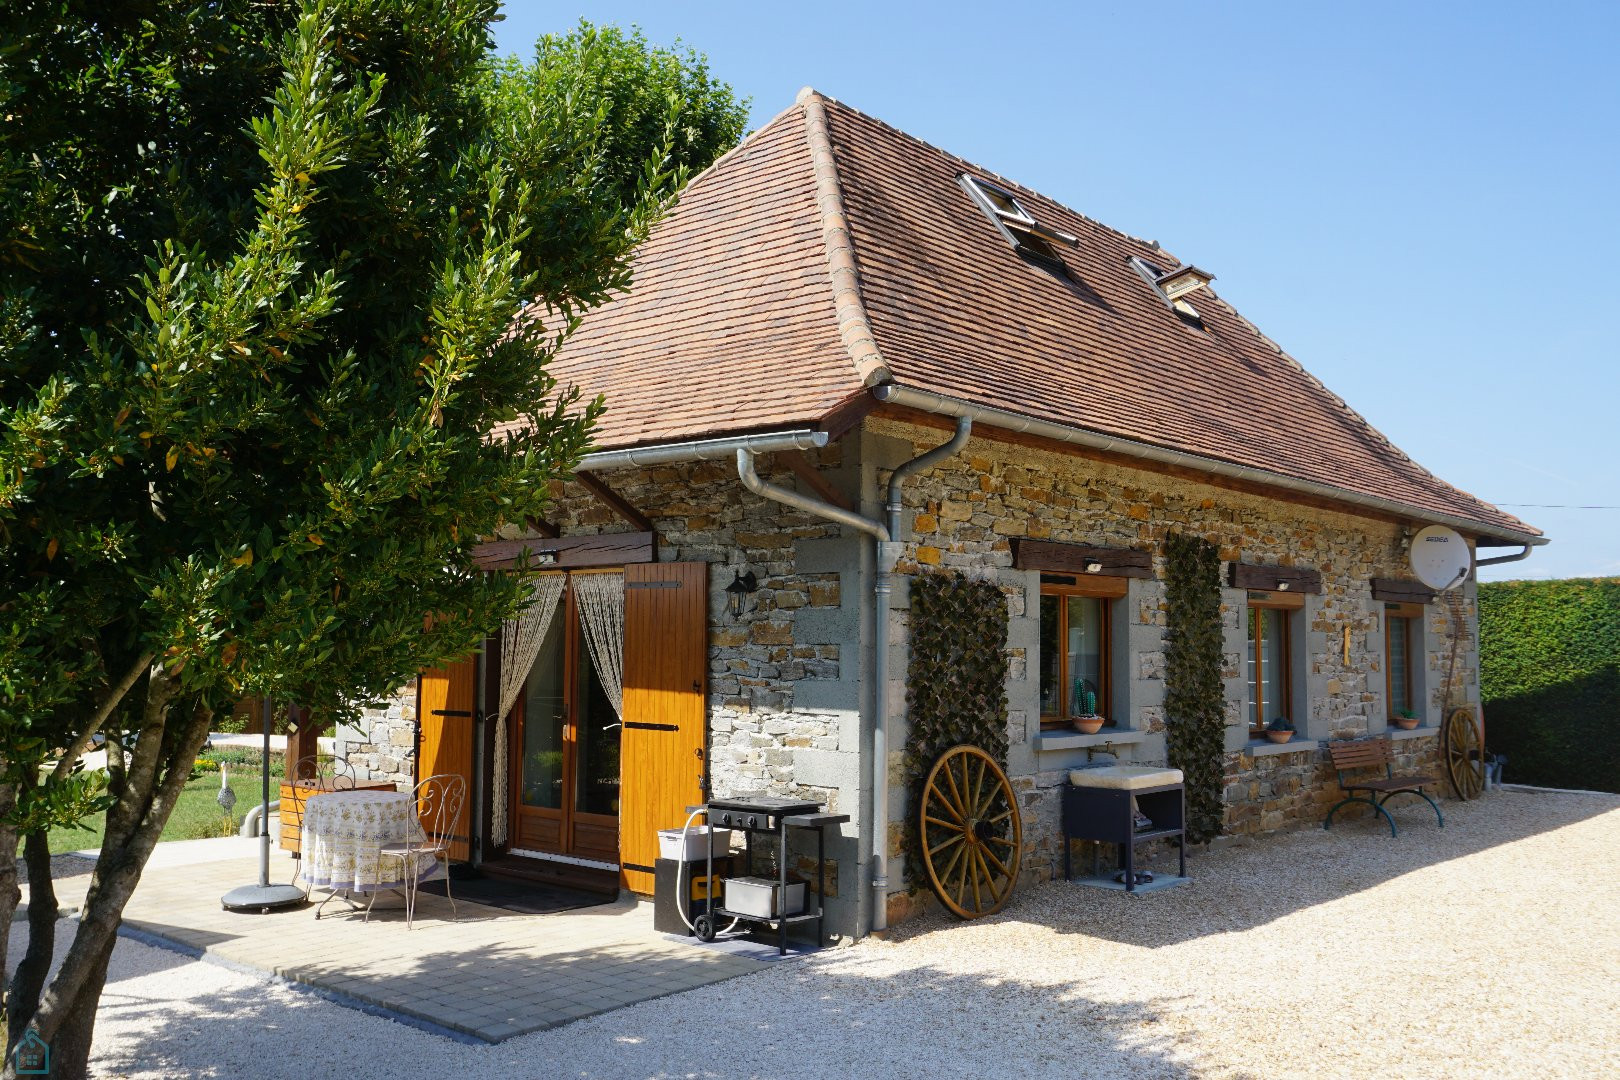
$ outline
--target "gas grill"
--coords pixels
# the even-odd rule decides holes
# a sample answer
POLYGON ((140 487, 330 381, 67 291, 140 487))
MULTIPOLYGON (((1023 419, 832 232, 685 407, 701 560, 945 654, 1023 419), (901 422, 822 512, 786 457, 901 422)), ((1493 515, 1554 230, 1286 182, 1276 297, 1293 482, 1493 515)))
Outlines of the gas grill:
MULTIPOLYGON (((768 925, 776 930, 779 956, 786 953, 788 926, 812 921, 815 925, 815 948, 825 944, 824 925, 825 870, 826 866, 825 830, 849 821, 849 815, 824 813, 820 802, 769 796, 711 799, 704 808, 710 827, 742 830, 745 839, 744 874, 752 870, 756 834, 765 834, 775 841, 776 880, 752 877, 726 878, 721 887, 725 890, 721 903, 708 909, 692 923, 694 932, 702 941, 713 941, 721 929, 720 921, 726 918, 768 925), (805 893, 805 885, 789 880, 788 830, 813 830, 817 840, 817 876, 813 907, 805 893), (729 906, 725 900, 735 900, 743 911, 729 906)), ((714 854, 712 844, 707 846, 705 881, 714 881, 714 854)))
POLYGON ((760 796, 747 798, 709 800, 707 806, 709 824, 713 827, 778 832, 782 818, 820 812, 821 804, 811 801, 778 797, 760 796))

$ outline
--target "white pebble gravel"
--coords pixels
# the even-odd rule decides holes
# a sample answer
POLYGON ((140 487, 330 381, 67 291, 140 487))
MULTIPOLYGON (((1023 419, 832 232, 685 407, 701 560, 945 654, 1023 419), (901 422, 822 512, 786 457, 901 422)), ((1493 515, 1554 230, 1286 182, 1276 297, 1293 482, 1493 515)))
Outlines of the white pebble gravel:
POLYGON ((1192 884, 1141 898, 1056 883, 1024 891, 1002 916, 972 924, 924 919, 891 941, 875 941, 492 1046, 470 1046, 337 1005, 283 983, 125 940, 117 947, 97 1026, 94 1068, 108 1077, 658 1077, 762 1077, 804 1080, 862 1077, 1601 1077, 1620 1073, 1620 797, 1500 791, 1472 804, 1447 803, 1448 826, 1438 831, 1426 806, 1398 811, 1399 839, 1362 820, 1229 847, 1194 859, 1192 884))

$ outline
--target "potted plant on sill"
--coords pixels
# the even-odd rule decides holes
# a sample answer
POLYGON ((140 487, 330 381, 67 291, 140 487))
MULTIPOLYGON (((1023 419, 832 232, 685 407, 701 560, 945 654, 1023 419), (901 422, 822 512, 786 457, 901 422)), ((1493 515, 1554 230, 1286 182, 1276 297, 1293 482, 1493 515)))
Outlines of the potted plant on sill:
POLYGON ((1265 728, 1265 734, 1268 740, 1274 743, 1286 743, 1290 741, 1295 731, 1295 727, 1287 717, 1278 717, 1271 721, 1265 728))
POLYGON ((1105 718, 1097 713, 1098 696, 1096 689, 1088 679, 1078 676, 1075 680, 1071 697, 1073 712, 1071 719, 1075 729, 1082 734, 1096 734, 1105 723, 1105 718))
POLYGON ((1093 714, 1089 715, 1079 715, 1072 717, 1073 728, 1080 733, 1089 735, 1098 733, 1105 724, 1106 718, 1100 715, 1093 714))
POLYGON ((1403 730, 1412 730, 1419 726, 1420 719, 1416 711, 1410 708, 1404 708, 1398 712, 1394 720, 1396 726, 1403 730))

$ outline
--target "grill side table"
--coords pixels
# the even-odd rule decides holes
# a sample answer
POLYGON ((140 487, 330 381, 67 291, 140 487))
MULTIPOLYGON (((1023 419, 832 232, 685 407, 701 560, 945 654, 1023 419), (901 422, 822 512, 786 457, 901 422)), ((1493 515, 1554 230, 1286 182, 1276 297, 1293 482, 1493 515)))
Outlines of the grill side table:
MULTIPOLYGON (((1179 782, 1139 788, 1082 786, 1071 782, 1064 786, 1062 808, 1065 880, 1072 880, 1071 840, 1087 840, 1116 844, 1119 848, 1127 893, 1135 891, 1135 845, 1151 840, 1176 838, 1179 855, 1179 876, 1186 877, 1185 807, 1183 783, 1179 782), (1133 796, 1137 808, 1154 822, 1151 829, 1137 830, 1134 823, 1133 796)), ((1094 872, 1098 857, 1093 853, 1094 872)))

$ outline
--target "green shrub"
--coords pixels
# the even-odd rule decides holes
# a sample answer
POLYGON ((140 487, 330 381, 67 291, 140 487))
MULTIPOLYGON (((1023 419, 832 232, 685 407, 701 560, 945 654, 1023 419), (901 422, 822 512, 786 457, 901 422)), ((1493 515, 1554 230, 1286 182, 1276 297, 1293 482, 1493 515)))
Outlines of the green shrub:
MULTIPOLYGON (((217 774, 222 764, 228 766, 232 774, 237 776, 258 775, 262 767, 262 751, 254 748, 235 746, 227 746, 202 751, 193 765, 193 775, 204 772, 217 774)), ((273 749, 270 753, 270 773, 272 777, 285 776, 284 752, 273 749)))
POLYGON ((1509 782, 1620 792, 1620 578, 1484 583, 1479 588, 1481 683, 1488 749, 1507 756, 1504 776, 1509 782))

